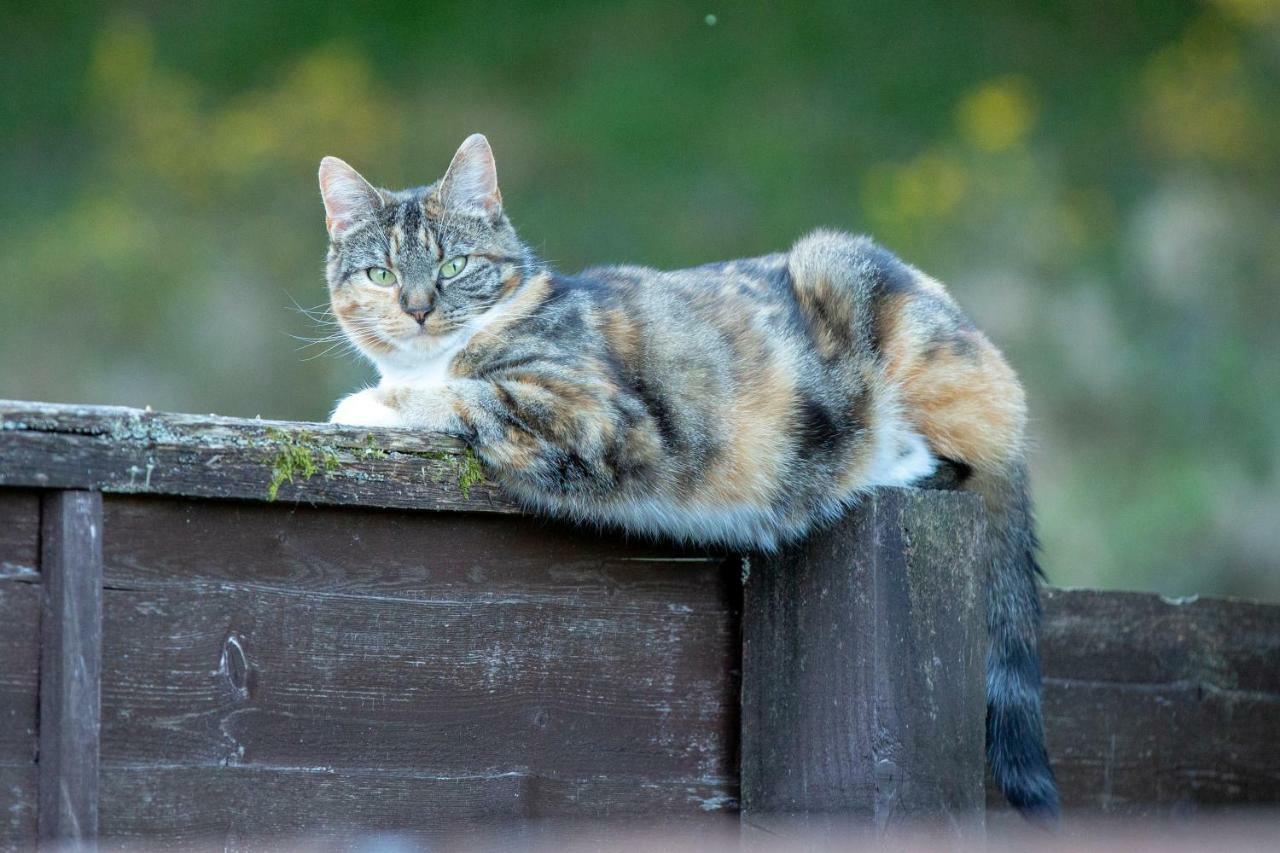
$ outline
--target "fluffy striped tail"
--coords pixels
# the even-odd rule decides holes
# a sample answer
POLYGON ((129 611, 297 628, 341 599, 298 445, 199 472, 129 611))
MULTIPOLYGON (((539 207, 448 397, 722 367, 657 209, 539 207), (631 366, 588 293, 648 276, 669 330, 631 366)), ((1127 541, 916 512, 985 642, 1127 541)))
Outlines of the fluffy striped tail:
POLYGON ((1037 546, 1030 503, 1025 462, 1020 461, 1005 468, 983 470, 976 467, 965 488, 981 495, 988 507, 992 556, 987 583, 987 618, 989 638, 986 691, 987 705, 986 750, 991 773, 1011 804, 1029 820, 1053 826, 1057 822, 1059 807, 1057 788, 1044 743, 1037 630, 1042 616, 1038 588, 1042 573, 1036 561, 1037 546))

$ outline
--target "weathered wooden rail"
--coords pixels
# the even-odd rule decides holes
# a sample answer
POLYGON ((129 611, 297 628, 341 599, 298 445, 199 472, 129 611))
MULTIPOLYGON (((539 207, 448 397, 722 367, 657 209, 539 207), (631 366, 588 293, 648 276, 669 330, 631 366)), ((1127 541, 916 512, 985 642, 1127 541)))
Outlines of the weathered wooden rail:
MULTIPOLYGON (((232 842, 271 834, 440 829, 540 817, 729 819, 760 827, 821 815, 886 829, 911 818, 943 819, 960 832, 978 831, 984 810, 1005 807, 983 784, 979 567, 984 519, 972 499, 959 493, 881 490, 836 528, 781 556, 744 558, 587 531, 519 514, 457 444, 401 432, 159 414, 134 410, 0 402, 0 847, 24 846, 37 838, 232 842)), ((1216 600, 1172 602, 1145 594, 1048 591, 1043 641, 1049 742, 1068 813, 1167 814, 1214 806, 1280 803, 1280 606, 1216 600)))

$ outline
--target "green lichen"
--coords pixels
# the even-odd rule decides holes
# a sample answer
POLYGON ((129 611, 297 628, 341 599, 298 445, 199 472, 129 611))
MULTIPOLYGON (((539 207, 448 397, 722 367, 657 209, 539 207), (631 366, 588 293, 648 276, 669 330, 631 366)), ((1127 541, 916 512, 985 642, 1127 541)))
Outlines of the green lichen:
POLYGON ((294 435, 273 427, 266 430, 267 438, 277 451, 272 460, 271 477, 267 491, 267 501, 276 501, 280 487, 286 482, 294 483, 296 478, 308 480, 319 473, 327 476, 337 471, 342 463, 337 453, 332 447, 317 442, 311 433, 301 431, 294 435))

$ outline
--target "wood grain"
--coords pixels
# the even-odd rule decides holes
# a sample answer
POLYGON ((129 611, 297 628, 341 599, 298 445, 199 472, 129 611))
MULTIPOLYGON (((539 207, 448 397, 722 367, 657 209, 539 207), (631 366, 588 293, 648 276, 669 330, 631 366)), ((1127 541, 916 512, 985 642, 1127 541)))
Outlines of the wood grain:
POLYGON ((579 776, 623 774, 635 778, 730 779, 736 691, 732 680, 734 631, 729 615, 682 602, 663 612, 622 600, 610 608, 511 602, 493 604, 401 601, 242 589, 224 585, 187 590, 107 591, 103 701, 103 760, 108 762, 211 763, 416 769, 451 775, 528 768, 579 776))
MULTIPOLYGON (((120 838, 236 839, 305 829, 404 828, 543 816, 733 813, 739 800, 740 562, 724 555, 607 535, 522 515, 488 483, 461 487, 462 446, 448 440, 407 432, 153 413, 129 409, 0 402, 0 791, 0 844, 32 842, 36 823, 38 731, 66 745, 91 737, 87 699, 59 669, 74 626, 93 627, 92 616, 41 620, 41 598, 91 610, 91 601, 50 590, 41 568, 91 590, 76 558, 86 543, 69 504, 41 512, 41 494, 52 489, 102 489, 104 615, 101 822, 120 838), (283 482, 273 504, 266 493, 284 451, 318 462, 316 474, 283 482), (39 633, 46 634, 44 678, 57 689, 38 691, 39 633)), ((969 613, 977 535, 962 496, 882 489, 851 520, 790 554, 785 572, 756 557, 746 658, 761 662, 744 693, 743 788, 768 779, 780 804, 859 815, 882 825, 911 810, 962 815, 970 799, 981 664, 971 647, 982 620, 969 613), (948 792, 926 781, 938 775, 953 780, 948 792)), ((1048 590, 1043 641, 1048 739, 1068 815, 1167 816, 1247 804, 1280 804, 1280 606, 1220 600, 1173 602, 1146 594, 1048 590)), ((51 779, 62 762, 55 742, 40 765, 51 779)), ((997 792, 987 790, 992 816, 1007 808, 997 792)))
POLYGON ((984 522, 977 500, 962 494, 929 495, 901 490, 881 490, 835 526, 773 557, 755 558, 744 591, 742 783, 744 822, 771 831, 823 831, 815 817, 844 833, 852 821, 882 831, 927 820, 961 833, 975 833, 982 826, 984 706, 982 668, 985 654, 981 586, 984 522))
POLYGON ((406 598, 489 601, 513 598, 581 604, 589 600, 681 606, 689 598, 705 603, 722 601, 724 579, 718 568, 728 557, 720 553, 600 533, 538 518, 472 513, 429 513, 108 495, 105 502, 105 577, 109 586, 132 589, 184 585, 192 581, 248 584, 261 588, 406 598))
POLYGON ((13 763, 0 758, 0 816, 0 850, 29 850, 34 846, 37 836, 37 766, 31 762, 13 763))
POLYGON ((40 613, 42 589, 39 585, 0 580, 0 763, 33 764, 36 757, 40 613))
MULTIPOLYGON (((1046 590, 1042 650, 1046 682, 1044 698, 1048 744, 1067 814, 1167 816, 1220 807, 1280 803, 1280 606, 1216 599, 1178 601, 1141 593, 1046 590)), ((1007 808, 997 791, 988 788, 989 809, 1007 808)))
POLYGON ((0 580, 38 580, 39 508, 39 496, 35 492, 19 490, 0 489, 0 580))
MULTIPOLYGON (((699 822, 735 820, 736 814, 723 808, 724 789, 696 780, 656 780, 644 783, 625 777, 565 778, 521 771, 443 777, 420 773, 324 767, 312 768, 104 766, 103 835, 111 843, 133 841, 166 846, 238 849, 278 835, 303 835, 312 842, 359 833, 418 832, 434 837, 469 829, 496 831, 524 826, 564 826, 548 819, 610 821, 643 818, 647 827, 676 825, 694 815, 699 822)), ((500 849, 530 849, 520 844, 500 849)))
POLYGON ((350 798, 365 779, 371 815, 381 814, 372 799, 386 786, 388 809, 401 798, 440 796, 390 821, 404 827, 437 809, 467 814, 590 814, 602 808, 631 814, 654 803, 695 815, 737 808, 738 565, 718 555, 585 534, 567 527, 515 516, 416 514, 114 496, 105 503, 107 529, 103 717, 103 795, 111 802, 128 801, 115 784, 168 791, 170 770, 227 790, 225 800, 207 800, 218 816, 248 797, 232 780, 267 779, 284 804, 263 819, 267 828, 305 819, 294 811, 318 797, 350 798))
POLYGON ((1046 617, 1043 629, 1045 666, 1051 678, 1080 681, 1103 681, 1140 686, 1170 683, 1197 683, 1209 689, 1280 693, 1280 607, 1274 604, 1208 598, 1170 599, 1147 593, 1082 590, 1047 590, 1045 594, 1046 617))
POLYGON ((0 849, 17 849, 30 846, 36 838, 37 810, 37 729, 40 615, 42 588, 38 585, 39 497, 35 492, 0 489, 0 849))
POLYGON ((102 494, 84 491, 47 492, 42 502, 41 567, 42 608, 40 629, 39 744, 39 836, 42 841, 75 842, 97 837, 100 682, 102 639, 102 494))
POLYGON ((164 494, 202 497, 268 500, 274 473, 285 470, 284 459, 305 456, 317 470, 307 478, 301 472, 279 484, 277 499, 282 501, 427 509, 459 509, 490 512, 516 512, 515 505, 500 496, 493 485, 483 480, 469 485, 462 475, 466 461, 462 444, 445 437, 402 430, 355 430, 327 425, 160 413, 117 407, 70 406, 0 401, 0 486, 94 489, 106 492, 164 494))

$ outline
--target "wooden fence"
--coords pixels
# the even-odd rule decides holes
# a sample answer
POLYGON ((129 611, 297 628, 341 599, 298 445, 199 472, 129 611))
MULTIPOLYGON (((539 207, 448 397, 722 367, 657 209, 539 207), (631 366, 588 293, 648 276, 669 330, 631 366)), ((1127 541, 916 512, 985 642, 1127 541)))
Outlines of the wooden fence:
MULTIPOLYGON (((980 581, 983 516, 972 498, 955 492, 882 489, 835 528, 782 555, 742 557, 601 534, 518 514, 458 445, 411 434, 98 408, 0 402, 0 847, 72 838, 230 843, 279 833, 338 834, 364 830, 432 831, 529 818, 656 818, 763 826, 804 816, 840 816, 882 829, 913 818, 942 818, 959 832, 976 832, 1007 807, 984 783, 980 581)), ((1043 637, 1048 738, 1068 817, 1083 814, 1168 815, 1211 807, 1280 803, 1280 606, 1221 600, 1170 601, 1146 594, 1048 590, 1043 637)))

